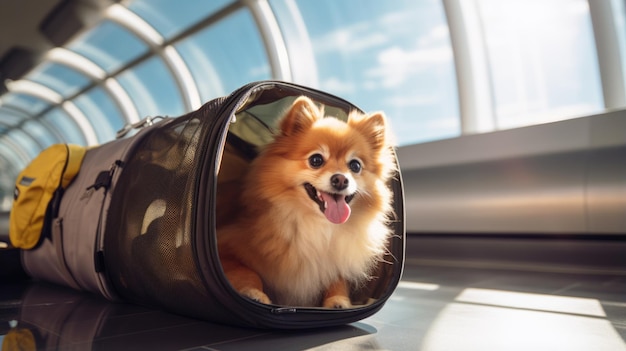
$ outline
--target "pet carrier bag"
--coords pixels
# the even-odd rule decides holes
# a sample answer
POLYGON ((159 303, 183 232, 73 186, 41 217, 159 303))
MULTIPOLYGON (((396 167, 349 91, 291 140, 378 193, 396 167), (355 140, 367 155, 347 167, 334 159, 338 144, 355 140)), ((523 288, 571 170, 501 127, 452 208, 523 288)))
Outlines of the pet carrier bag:
POLYGON ((402 185, 399 171, 390 182, 395 217, 389 224, 392 234, 386 249, 387 253, 369 280, 353 292, 354 307, 339 310, 322 308, 262 304, 243 297, 234 290, 225 276, 218 256, 216 226, 222 215, 217 196, 220 188, 240 176, 262 146, 272 140, 272 127, 296 98, 303 95, 324 106, 326 113, 345 120, 350 111, 358 109, 347 101, 323 92, 289 83, 274 81, 263 81, 245 85, 228 96, 210 101, 197 110, 177 118, 154 118, 131 137, 119 139, 87 151, 79 174, 65 192, 56 218, 51 219, 53 234, 33 250, 23 250, 22 259, 26 271, 33 277, 97 293, 111 300, 123 300, 165 309, 176 313, 211 321, 250 327, 293 329, 338 325, 357 321, 378 311, 394 290, 401 276, 404 256, 404 209, 402 185))

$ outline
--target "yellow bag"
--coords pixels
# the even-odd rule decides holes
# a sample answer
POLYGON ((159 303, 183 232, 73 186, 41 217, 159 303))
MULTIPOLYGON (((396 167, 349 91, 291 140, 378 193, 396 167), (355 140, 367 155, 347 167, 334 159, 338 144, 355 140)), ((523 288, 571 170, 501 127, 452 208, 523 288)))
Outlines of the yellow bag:
POLYGON ((63 193, 79 171, 87 148, 78 145, 62 144, 54 144, 41 152, 17 177, 13 204, 10 216, 10 224, 9 235, 11 243, 14 247, 25 249, 33 249, 40 241, 46 220, 46 215, 52 205, 51 200, 55 200, 57 206, 63 193))
POLYGON ((37 350, 36 340, 34 335, 29 329, 23 328, 18 328, 14 327, 5 335, 2 341, 2 351, 24 351, 37 350))

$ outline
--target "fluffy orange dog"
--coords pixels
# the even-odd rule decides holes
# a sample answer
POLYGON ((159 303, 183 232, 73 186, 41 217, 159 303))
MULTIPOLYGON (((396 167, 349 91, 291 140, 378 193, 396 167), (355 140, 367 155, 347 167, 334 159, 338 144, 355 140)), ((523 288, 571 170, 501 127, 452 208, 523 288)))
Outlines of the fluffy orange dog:
POLYGON ((243 184, 239 203, 242 208, 235 222, 218 229, 219 254, 225 274, 231 284, 240 294, 259 302, 295 306, 320 306, 332 308, 347 308, 351 306, 350 287, 366 280, 385 252, 390 230, 386 224, 391 210, 391 193, 387 185, 395 165, 387 135, 386 120, 382 113, 367 115, 351 113, 347 123, 332 117, 326 117, 308 97, 298 97, 280 122, 278 135, 252 163, 243 184))

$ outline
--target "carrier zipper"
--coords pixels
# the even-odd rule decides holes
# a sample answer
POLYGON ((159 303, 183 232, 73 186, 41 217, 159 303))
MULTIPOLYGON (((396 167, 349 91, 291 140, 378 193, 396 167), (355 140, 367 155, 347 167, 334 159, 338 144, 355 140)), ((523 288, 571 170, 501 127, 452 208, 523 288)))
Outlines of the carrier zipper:
MULTIPOLYGON (((94 189, 91 191, 96 191, 101 188, 104 188, 103 193, 102 202, 100 205, 100 212, 98 216, 98 220, 95 239, 96 243, 96 249, 94 253, 94 268, 98 276, 99 288, 104 295, 108 295, 103 292, 107 292, 105 279, 100 274, 106 274, 106 266, 103 247, 101 244, 102 236, 102 223, 105 209, 104 208, 107 198, 109 189, 116 169, 123 166, 123 162, 118 159, 113 162, 109 170, 100 172, 97 176, 95 183, 88 187, 87 190, 94 189)), ((108 298, 112 298, 112 296, 105 296, 108 298)))
POLYGON ((273 314, 279 314, 296 313, 297 311, 297 309, 292 307, 282 307, 278 308, 274 308, 269 311, 273 314))
MULTIPOLYGON (((103 196, 99 214, 96 232, 96 250, 94 254, 94 266, 96 273, 105 273, 105 263, 103 250, 99 243, 102 235, 101 230, 104 211, 104 207, 115 169, 121 165, 123 161, 115 160, 108 171, 102 171, 97 175, 95 183, 87 188, 88 191, 92 189, 96 191, 101 188, 104 188, 103 196)), ((99 279, 101 286, 104 285, 101 279, 99 279)))

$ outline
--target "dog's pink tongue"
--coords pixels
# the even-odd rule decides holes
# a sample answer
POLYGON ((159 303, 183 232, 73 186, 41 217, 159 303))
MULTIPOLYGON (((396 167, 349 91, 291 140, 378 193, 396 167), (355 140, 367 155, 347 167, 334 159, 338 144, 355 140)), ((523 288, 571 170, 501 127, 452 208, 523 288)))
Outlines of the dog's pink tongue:
POLYGON ((345 202, 345 196, 337 196, 336 198, 332 195, 324 192, 320 192, 322 197, 326 203, 326 207, 324 213, 328 220, 333 223, 337 224, 341 224, 346 222, 349 217, 351 213, 351 209, 349 205, 345 202))

